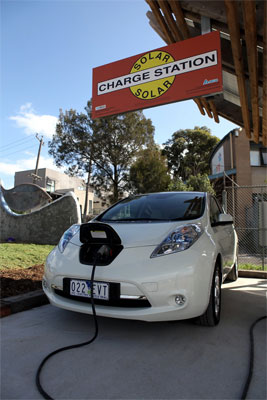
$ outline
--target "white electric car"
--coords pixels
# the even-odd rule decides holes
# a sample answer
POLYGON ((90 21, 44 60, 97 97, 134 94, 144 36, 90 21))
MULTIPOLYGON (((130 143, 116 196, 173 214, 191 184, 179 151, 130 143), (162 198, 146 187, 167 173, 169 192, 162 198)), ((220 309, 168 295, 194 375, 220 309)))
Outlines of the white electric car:
POLYGON ((236 280, 238 276, 237 253, 238 241, 231 216, 225 213, 213 196, 203 192, 164 192, 132 196, 116 203, 89 223, 71 226, 63 235, 59 243, 47 257, 43 282, 43 289, 51 304, 69 310, 91 314, 91 285, 97 315, 101 316, 149 321, 161 321, 197 318, 200 324, 211 326, 217 325, 220 319, 221 305, 221 285, 227 276, 231 280, 236 280), (92 285, 91 274, 94 263, 96 266, 94 280, 92 285))

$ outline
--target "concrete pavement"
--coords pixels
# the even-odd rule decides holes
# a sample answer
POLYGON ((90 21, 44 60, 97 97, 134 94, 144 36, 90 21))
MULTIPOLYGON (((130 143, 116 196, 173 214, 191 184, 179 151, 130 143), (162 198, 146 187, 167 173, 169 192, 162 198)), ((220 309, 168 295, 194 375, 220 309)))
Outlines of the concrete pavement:
MULTIPOLYGON (((220 325, 214 328, 206 328, 195 325, 190 321, 185 321, 166 323, 150 323, 103 318, 99 318, 99 335, 95 342, 88 346, 58 354, 47 363, 41 376, 44 388, 54 399, 236 399, 240 398, 247 374, 249 350, 249 326, 259 317, 266 315, 266 280, 239 278, 237 282, 223 284, 223 311, 220 325)), ((50 352, 60 347, 88 340, 93 334, 93 321, 91 316, 61 310, 48 305, 11 315, 1 320, 1 339, 2 343, 1 370, 1 399, 42 399, 35 386, 35 373, 42 359, 50 352)), ((266 399, 266 319, 255 327, 255 368, 248 399, 266 399)))

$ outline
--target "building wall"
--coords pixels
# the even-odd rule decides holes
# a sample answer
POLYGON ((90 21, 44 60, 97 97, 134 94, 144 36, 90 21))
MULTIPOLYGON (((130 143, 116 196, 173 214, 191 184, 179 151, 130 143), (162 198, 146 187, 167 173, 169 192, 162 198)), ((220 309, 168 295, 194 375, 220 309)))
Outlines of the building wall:
POLYGON ((233 180, 235 181, 238 186, 244 186, 267 185, 267 164, 266 160, 267 156, 267 150, 263 147, 261 143, 257 144, 250 141, 246 136, 244 130, 233 130, 226 135, 215 149, 210 161, 212 175, 210 176, 211 180, 218 179, 218 178, 223 179, 223 170, 233 180))
POLYGON ((234 167, 233 166, 231 160, 230 143, 230 139, 228 136, 223 144, 224 150, 224 163, 225 171, 230 170, 234 167))
POLYGON ((256 167, 252 166, 251 169, 251 175, 252 185, 266 185, 267 183, 267 167, 256 167))
MULTIPOLYGON (((84 182, 82 179, 75 177, 71 177, 66 174, 46 168, 38 169, 38 175, 42 178, 36 183, 41 187, 47 190, 47 183, 50 181, 48 180, 56 182, 55 183, 54 191, 55 189, 57 191, 62 189, 73 188, 77 189, 80 187, 84 186, 84 182)), ((26 183, 33 183, 33 178, 31 177, 31 173, 34 173, 34 170, 28 170, 24 171, 20 171, 15 173, 15 186, 19 184, 26 183)))
POLYGON ((250 158, 250 142, 246 136, 246 135, 243 129, 238 136, 234 136, 233 138, 235 150, 235 158, 236 162, 235 166, 236 170, 236 183, 240 186, 249 186, 253 184, 252 179, 251 173, 250 158))
MULTIPOLYGON (((15 172, 14 186, 16 186, 20 184, 31 183, 32 185, 33 181, 33 177, 30 175, 36 171, 34 170, 24 170, 26 171, 21 171, 15 172)), ((38 186, 45 188, 45 173, 46 169, 39 169, 38 171, 38 175, 42 178, 39 180, 38 181, 38 186)))

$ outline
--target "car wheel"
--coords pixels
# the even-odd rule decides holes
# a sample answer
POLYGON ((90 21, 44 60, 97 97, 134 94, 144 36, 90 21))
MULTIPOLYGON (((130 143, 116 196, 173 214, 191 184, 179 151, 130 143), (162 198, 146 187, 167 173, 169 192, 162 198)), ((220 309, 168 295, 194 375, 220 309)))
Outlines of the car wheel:
POLYGON ((218 324, 220 320, 221 306, 221 274, 219 265, 217 263, 214 271, 211 290, 210 295, 209 304, 207 308, 206 312, 197 319, 197 323, 204 326, 214 326, 218 324))
POLYGON ((236 281, 238 278, 238 263, 237 258, 233 267, 227 276, 227 280, 232 281, 236 281))

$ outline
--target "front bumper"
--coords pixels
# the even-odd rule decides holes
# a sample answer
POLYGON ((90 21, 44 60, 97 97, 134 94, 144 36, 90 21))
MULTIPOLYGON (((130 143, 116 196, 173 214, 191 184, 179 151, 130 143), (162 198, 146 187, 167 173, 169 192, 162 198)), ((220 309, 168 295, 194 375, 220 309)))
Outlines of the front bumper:
MULTIPOLYGON (((113 282, 120 283, 120 294, 122 298, 135 299, 146 299, 150 306, 145 303, 144 307, 140 303, 138 307, 96 305, 96 312, 98 316, 149 321, 162 321, 186 319, 195 317, 203 314, 208 306, 210 288, 214 265, 214 249, 208 238, 203 235, 189 250, 151 259, 150 255, 156 246, 149 246, 134 248, 125 248, 110 265, 102 267, 96 267, 95 276, 95 281, 113 282), (175 300, 178 295, 183 296, 185 302, 179 306, 175 300)), ((56 247, 47 258, 43 285, 43 289, 51 304, 68 310, 85 313, 92 314, 91 305, 72 298, 62 297, 59 293, 63 293, 63 281, 64 277, 90 280, 92 266, 79 264, 79 247, 70 242, 62 255, 56 247)))

